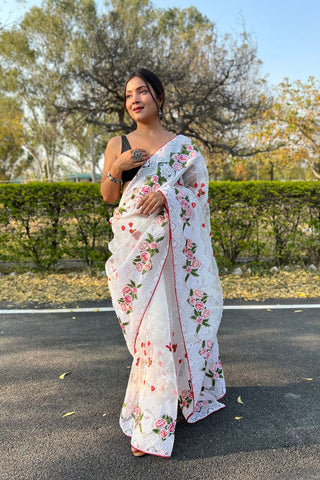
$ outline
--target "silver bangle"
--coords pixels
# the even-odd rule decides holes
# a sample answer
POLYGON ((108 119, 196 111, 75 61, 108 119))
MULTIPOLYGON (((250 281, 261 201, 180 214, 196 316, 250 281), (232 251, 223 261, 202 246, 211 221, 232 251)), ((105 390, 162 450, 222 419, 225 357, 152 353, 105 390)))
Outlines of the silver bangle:
POLYGON ((117 179, 112 176, 108 170, 106 174, 106 175, 109 180, 117 184, 118 184, 122 183, 122 179, 117 179))

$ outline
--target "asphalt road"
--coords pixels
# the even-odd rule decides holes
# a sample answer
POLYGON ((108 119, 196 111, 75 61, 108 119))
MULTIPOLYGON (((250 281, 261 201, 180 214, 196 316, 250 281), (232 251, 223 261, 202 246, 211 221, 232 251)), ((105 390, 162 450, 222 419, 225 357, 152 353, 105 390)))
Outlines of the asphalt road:
POLYGON ((118 417, 123 400, 131 361, 114 313, 110 312, 0 315, 1 439, 0 480, 129 480, 186 479, 253 480, 320 480, 320 309, 303 309, 303 303, 299 309, 275 310, 225 310, 220 330, 219 341, 227 385, 226 408, 191 426, 182 420, 177 424, 175 444, 171 459, 148 456, 136 458, 131 455, 129 439, 124 436, 118 425, 118 417), (65 372, 72 372, 62 380, 58 377, 65 372), (62 417, 67 412, 75 412, 72 416, 62 417), (243 404, 236 401, 240 395, 243 404))

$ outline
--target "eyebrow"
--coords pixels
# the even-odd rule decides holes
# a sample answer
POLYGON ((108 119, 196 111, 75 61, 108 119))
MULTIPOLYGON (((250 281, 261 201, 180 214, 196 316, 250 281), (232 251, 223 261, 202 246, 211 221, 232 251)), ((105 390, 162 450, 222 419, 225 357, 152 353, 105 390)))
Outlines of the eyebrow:
MULTIPOLYGON (((148 89, 147 85, 142 85, 136 88, 136 90, 138 90, 142 88, 147 88, 148 89)), ((132 90, 126 90, 126 93, 132 92, 132 90)))

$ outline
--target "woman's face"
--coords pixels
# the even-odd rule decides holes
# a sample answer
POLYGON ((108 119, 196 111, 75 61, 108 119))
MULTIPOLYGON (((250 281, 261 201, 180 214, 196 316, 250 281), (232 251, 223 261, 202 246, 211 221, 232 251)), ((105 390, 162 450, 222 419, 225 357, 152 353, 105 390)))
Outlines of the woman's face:
POLYGON ((139 77, 135 76, 127 83, 126 90, 126 95, 125 102, 126 108, 131 118, 137 122, 144 122, 151 118, 158 115, 158 108, 152 96, 156 99, 156 96, 151 86, 148 87, 145 81, 139 77), (152 92, 152 95, 151 95, 149 88, 152 92))

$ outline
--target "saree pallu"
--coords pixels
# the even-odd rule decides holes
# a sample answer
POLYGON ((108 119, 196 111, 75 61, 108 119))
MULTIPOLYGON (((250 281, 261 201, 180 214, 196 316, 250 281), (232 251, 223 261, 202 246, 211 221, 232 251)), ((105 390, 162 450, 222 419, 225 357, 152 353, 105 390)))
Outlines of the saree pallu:
POLYGON ((112 254, 105 265, 113 304, 129 350, 133 358, 126 394, 120 417, 120 426, 135 448, 150 454, 169 457, 173 447, 178 405, 187 421, 193 423, 224 407, 219 401, 225 394, 225 383, 217 339, 217 333, 223 310, 222 291, 217 268, 211 245, 209 202, 208 195, 208 175, 204 159, 190 139, 182 135, 178 135, 155 152, 139 171, 124 191, 121 201, 110 220, 114 236, 108 247, 112 254), (156 191, 162 192, 166 200, 164 209, 149 216, 140 215, 137 205, 143 196, 156 191))

